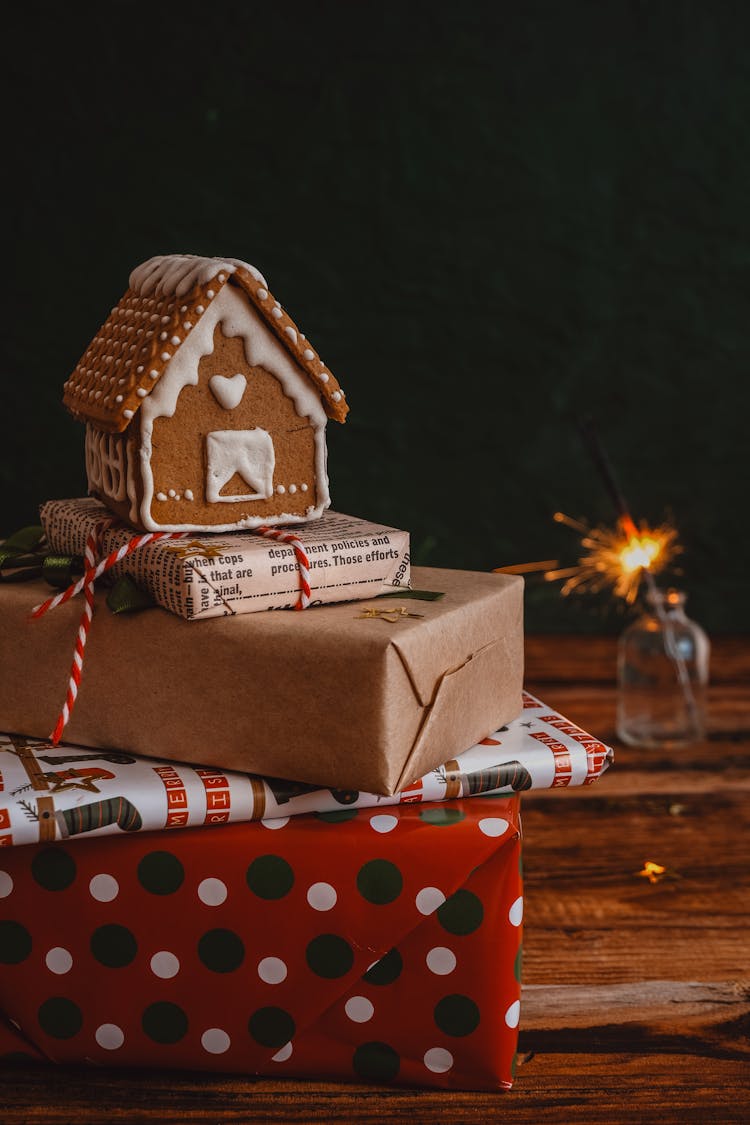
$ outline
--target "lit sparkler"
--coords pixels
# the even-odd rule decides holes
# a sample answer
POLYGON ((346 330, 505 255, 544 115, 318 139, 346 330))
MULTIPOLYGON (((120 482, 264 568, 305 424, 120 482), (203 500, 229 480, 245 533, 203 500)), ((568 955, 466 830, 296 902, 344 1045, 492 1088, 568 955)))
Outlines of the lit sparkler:
POLYGON ((544 576, 547 581, 565 580, 560 592, 565 596, 575 593, 597 593, 608 588, 630 606, 636 601, 642 580, 646 572, 653 575, 663 571, 682 549, 678 543, 676 529, 667 524, 651 528, 643 521, 638 527, 629 516, 620 518, 614 529, 601 525, 594 527, 558 512, 553 517, 555 521, 571 528, 582 535, 581 544, 586 551, 579 559, 577 565, 560 569, 544 569, 544 576))

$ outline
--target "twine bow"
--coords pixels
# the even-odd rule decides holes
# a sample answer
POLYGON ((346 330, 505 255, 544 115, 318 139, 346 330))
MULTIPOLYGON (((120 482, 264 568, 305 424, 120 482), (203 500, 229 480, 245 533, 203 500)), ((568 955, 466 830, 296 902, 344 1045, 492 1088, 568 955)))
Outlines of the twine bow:
MULTIPOLYGON (((46 574, 53 585, 63 587, 62 592, 50 597, 32 609, 31 618, 36 620, 83 592, 84 604, 75 643, 65 700, 50 738, 53 744, 57 746, 68 723, 78 696, 87 641, 93 617, 95 584, 98 578, 134 552, 160 540, 188 538, 185 532, 156 532, 136 535, 97 562, 101 553, 104 533, 118 523, 113 518, 97 523, 87 536, 84 558, 75 559, 41 554, 43 532, 41 527, 26 528, 5 542, 0 555, 0 576, 7 560, 11 560, 17 571, 24 570, 24 579, 46 574), (82 565, 83 575, 72 582, 73 573, 80 571, 82 565)), ((310 565, 301 540, 294 534, 278 529, 262 527, 257 529, 257 535, 288 544, 292 547, 298 567, 299 593, 295 610, 306 609, 311 603, 310 565)), ((115 613, 131 611, 152 603, 150 598, 125 575, 106 599, 110 608, 115 613)))

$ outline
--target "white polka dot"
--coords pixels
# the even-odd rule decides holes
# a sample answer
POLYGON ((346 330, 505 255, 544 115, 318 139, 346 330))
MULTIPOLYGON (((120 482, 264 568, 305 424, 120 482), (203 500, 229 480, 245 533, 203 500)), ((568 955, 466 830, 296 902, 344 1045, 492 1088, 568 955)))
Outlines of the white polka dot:
POLYGON ((201 1044, 206 1052, 213 1054, 221 1054, 227 1051, 231 1044, 231 1040, 228 1034, 223 1030, 216 1028, 212 1028, 205 1031, 201 1037, 201 1044))
POLYGON ((293 1049, 291 1041, 289 1042, 272 1056, 272 1061, 283 1062, 287 1060, 291 1057, 293 1049))
POLYGON ((45 958, 45 962, 49 970, 54 973, 60 975, 69 972, 73 964, 73 959, 71 954, 67 949, 60 947, 56 947, 49 950, 45 958))
POLYGON ((516 1000, 510 1005, 505 1014, 505 1019, 506 1025, 510 1028, 515 1028, 518 1026, 520 1014, 520 1001, 516 1000))
POLYGON ((510 908, 508 916, 510 923, 514 926, 520 926, 523 916, 523 897, 521 896, 516 899, 510 908))
POLYGON ((362 996, 349 997, 345 1005, 345 1012, 349 1019, 356 1023, 366 1023, 374 1016, 374 1007, 370 1000, 362 996))
POLYGON ((267 957, 260 961, 257 968, 258 974, 261 980, 269 984, 276 984, 280 983, 286 979, 288 970, 284 961, 278 958, 272 957, 267 957))
POLYGON ((96 900, 102 902, 109 902, 114 900, 119 893, 119 885, 117 880, 111 875, 102 873, 97 875, 92 878, 89 884, 89 890, 92 897, 96 900))
POLYGON ((198 885, 198 896, 201 902, 209 906, 217 906, 222 904, 226 899, 228 894, 226 885, 220 880, 215 878, 206 878, 198 885))
POLYGON ((291 494, 295 494, 297 490, 297 488, 296 484, 290 484, 289 487, 289 493, 291 494))
POLYGON ((416 897, 416 905, 419 912, 424 915, 429 915, 439 908, 445 901, 445 895, 438 888, 432 887, 428 887, 421 890, 416 897))
POLYGON ((119 1048, 123 1045, 125 1037, 121 1028, 114 1024, 102 1024, 97 1029, 95 1033, 95 1038, 98 1045, 104 1049, 110 1050, 114 1050, 119 1048))
POLYGON ((153 955, 150 962, 151 969, 154 975, 163 979, 168 979, 174 977, 180 971, 180 963, 177 957, 173 954, 167 951, 161 951, 153 955))
POLYGON ((289 817, 281 817, 277 818, 271 818, 262 820, 261 823, 264 827, 270 830, 277 830, 282 828, 289 823, 289 817))
POLYGON ((307 901, 312 908, 319 911, 327 911, 333 908, 337 900, 337 894, 334 888, 330 884, 323 882, 319 882, 310 886, 307 893, 307 901))
POLYGON ((502 818, 485 818, 478 822, 480 830, 488 837, 497 837, 501 836, 508 830, 509 822, 502 818))
POLYGON ((370 817, 370 825, 377 833, 387 833, 393 830, 398 825, 398 817, 391 815, 380 814, 370 817))
POLYGON ((4 871, 0 871, 0 899, 10 895, 13 889, 14 884, 10 874, 4 871))
POLYGON ((436 975, 448 975, 455 969, 457 961, 456 957, 452 950, 446 947, 435 947, 428 952, 426 958, 427 968, 436 975))
POLYGON ((444 1073, 450 1070, 453 1065, 454 1060, 452 1055, 447 1049, 436 1047, 426 1051, 424 1057, 424 1063, 427 1069, 434 1073, 444 1073))

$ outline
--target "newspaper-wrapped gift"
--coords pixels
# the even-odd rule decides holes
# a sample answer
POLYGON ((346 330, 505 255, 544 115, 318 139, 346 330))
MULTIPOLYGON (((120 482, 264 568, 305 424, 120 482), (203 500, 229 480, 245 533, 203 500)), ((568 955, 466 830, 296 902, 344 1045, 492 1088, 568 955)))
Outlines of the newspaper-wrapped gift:
MULTIPOLYGON (((272 539, 258 533, 182 534, 151 542, 124 558, 110 570, 113 578, 128 573, 159 605, 189 620, 275 609, 294 609, 299 595, 300 558, 294 547, 276 538, 280 531, 274 528, 272 539)), ((311 605, 374 597, 382 592, 409 588, 409 533, 328 510, 320 519, 291 529, 304 550, 311 605)), ((51 500, 40 507, 40 519, 53 552, 83 556, 88 536, 113 519, 110 511, 96 499, 51 500)), ((103 529, 99 536, 99 553, 102 558, 131 541, 135 533, 122 525, 103 529)))
POLYGON ((479 797, 442 806, 396 806, 388 817, 354 810, 271 822, 282 830, 270 831, 261 823, 233 824, 219 831, 201 829, 10 848, 0 855, 0 1053, 68 1064, 152 1067, 482 1090, 509 1089, 519 1021, 522 899, 518 797, 490 800, 479 797))
POLYGON ((482 795, 506 796, 532 789, 588 785, 596 781, 612 760, 612 749, 526 692, 522 716, 391 797, 353 790, 317 789, 309 785, 109 751, 92 752, 83 748, 0 734, 0 775, 4 788, 0 803, 0 847, 93 835, 130 834, 139 831, 217 825, 260 819, 271 827, 281 827, 290 816, 307 813, 334 814, 356 809, 385 810, 373 827, 387 831, 395 823, 391 807, 482 795))

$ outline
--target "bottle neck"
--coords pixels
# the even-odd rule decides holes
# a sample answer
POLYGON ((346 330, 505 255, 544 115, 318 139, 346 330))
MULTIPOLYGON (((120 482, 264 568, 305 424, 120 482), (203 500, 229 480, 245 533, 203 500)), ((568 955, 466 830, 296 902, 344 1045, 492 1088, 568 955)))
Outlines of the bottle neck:
POLYGON ((686 597, 684 592, 674 589, 661 590, 654 588, 647 595, 646 600, 649 612, 659 618, 666 616, 684 618, 686 597))

